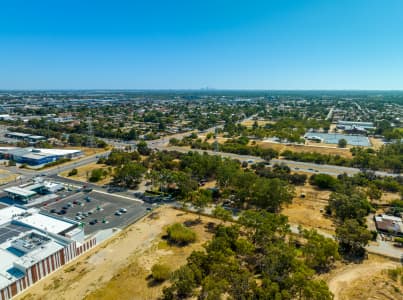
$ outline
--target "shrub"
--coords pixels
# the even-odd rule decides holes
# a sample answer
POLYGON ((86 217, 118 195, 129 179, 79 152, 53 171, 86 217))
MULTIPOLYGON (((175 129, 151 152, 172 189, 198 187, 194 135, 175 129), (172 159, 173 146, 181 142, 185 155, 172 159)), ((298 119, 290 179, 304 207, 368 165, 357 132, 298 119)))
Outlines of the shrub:
POLYGON ((376 230, 372 230, 370 231, 372 236, 371 240, 374 241, 378 240, 377 239, 378 232, 376 230))
POLYGON ((92 169, 91 175, 89 179, 90 182, 97 182, 101 180, 104 176, 104 173, 102 169, 94 169, 93 171, 92 169))
POLYGON ((395 268, 397 269, 392 269, 388 270, 388 275, 392 280, 397 281, 399 277, 402 273, 403 268, 395 268))
POLYGON ((318 187, 322 189, 334 189, 337 183, 337 180, 333 177, 329 175, 325 174, 315 174, 311 176, 309 180, 310 184, 318 187))
POLYGON ((340 139, 338 142, 338 147, 341 148, 345 148, 347 146, 347 142, 346 139, 340 139))
POLYGON ((195 232, 190 229, 179 223, 176 223, 168 227, 167 232, 168 238, 170 242, 178 244, 188 244, 196 241, 196 236, 195 232))
POLYGON ((75 168, 71 170, 68 174, 68 176, 73 176, 78 174, 78 170, 75 168))
POLYGON ((160 282, 164 281, 170 278, 171 274, 171 272, 170 267, 164 264, 154 264, 151 270, 153 279, 160 282))

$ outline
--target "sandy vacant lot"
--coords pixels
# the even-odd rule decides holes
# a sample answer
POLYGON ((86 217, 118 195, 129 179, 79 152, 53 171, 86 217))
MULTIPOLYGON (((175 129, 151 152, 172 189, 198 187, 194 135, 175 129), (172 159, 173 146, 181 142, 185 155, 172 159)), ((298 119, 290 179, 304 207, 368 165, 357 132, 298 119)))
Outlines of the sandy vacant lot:
POLYGON ((205 225, 210 221, 217 222, 215 219, 203 217, 203 223, 192 227, 197 233, 198 238, 197 242, 189 246, 183 247, 170 246, 160 237, 164 234, 166 226, 175 222, 183 222, 189 220, 195 220, 197 216, 190 213, 186 213, 170 208, 162 207, 140 221, 130 226, 111 239, 43 280, 15 299, 33 299, 50 300, 57 299, 62 300, 81 299, 156 299, 161 293, 163 285, 151 285, 147 278, 154 263, 161 262, 169 264, 173 270, 185 263, 188 255, 195 249, 201 249, 203 244, 211 238, 211 233, 207 230, 205 225))
POLYGON ((329 274, 325 275, 329 288, 335 295, 335 300, 361 300, 376 299, 380 300, 397 299, 403 299, 402 286, 388 278, 385 270, 394 268, 400 265, 399 263, 390 261, 386 259, 373 255, 369 255, 369 259, 360 264, 351 264, 339 266, 329 274))
MULTIPOLYGON (((241 125, 248 127, 252 127, 255 122, 255 120, 246 120, 242 122, 241 121, 241 125)), ((257 120, 257 122, 259 126, 263 126, 267 124, 275 124, 275 121, 263 120, 257 120)))
POLYGON ((18 176, 15 174, 6 170, 0 169, 0 185, 8 183, 16 180, 18 176))
POLYGON ((281 213, 288 217, 290 224, 300 225, 306 228, 314 228, 326 233, 333 234, 335 233, 335 226, 330 218, 325 217, 324 213, 324 209, 328 202, 330 191, 324 191, 316 189, 308 184, 304 186, 296 186, 296 196, 293 200, 292 204, 284 207, 281 213), (306 196, 304 198, 300 197, 302 193, 306 196))
POLYGON ((263 148, 271 148, 278 151, 280 153, 286 150, 289 150, 295 152, 313 152, 322 154, 339 155, 346 158, 351 158, 352 154, 348 148, 340 148, 334 147, 334 145, 330 146, 318 145, 319 144, 311 145, 288 145, 276 143, 268 142, 257 142, 256 144, 263 148))
MULTIPOLYGON (((295 152, 311 152, 323 154, 335 155, 339 155, 345 158, 353 158, 349 148, 338 148, 334 145, 320 144, 315 143, 302 145, 289 145, 271 142, 265 141, 251 141, 249 145, 251 146, 256 145, 265 149, 272 148, 280 153, 286 150, 289 150, 295 152)), ((221 136, 218 136, 216 139, 212 138, 206 141, 211 144, 216 141, 221 144, 226 142, 229 139, 221 136)), ((198 137, 204 141, 206 137, 205 135, 199 135, 198 137)))

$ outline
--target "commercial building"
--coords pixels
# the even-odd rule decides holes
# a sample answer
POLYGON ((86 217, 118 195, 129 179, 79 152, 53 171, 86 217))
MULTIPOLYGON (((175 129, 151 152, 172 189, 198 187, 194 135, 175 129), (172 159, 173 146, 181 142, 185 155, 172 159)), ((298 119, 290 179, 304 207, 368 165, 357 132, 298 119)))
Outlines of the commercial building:
POLYGON ((43 278, 86 251, 96 245, 96 238, 85 239, 84 230, 78 222, 64 218, 57 217, 41 212, 37 209, 33 208, 28 209, 17 206, 11 206, 0 210, 0 300, 6 300, 10 299, 42 278, 43 278))
POLYGON ((12 160, 16 161, 17 163, 26 164, 31 166, 35 166, 42 165, 56 161, 63 158, 73 159, 82 156, 83 154, 80 150, 64 149, 52 149, 30 148, 6 147, 0 147, 0 158, 12 160))
POLYGON ((374 124, 371 122, 361 122, 351 121, 347 121, 339 120, 336 127, 339 129, 346 130, 350 130, 353 128, 358 128, 362 130, 370 130, 375 129, 374 124))
POLYGON ((19 187, 10 187, 3 190, 8 194, 8 196, 11 198, 15 200, 19 200, 25 202, 29 202, 30 199, 37 194, 35 191, 30 190, 19 187))
POLYGON ((48 139, 44 136, 34 135, 24 133, 14 132, 7 132, 6 134, 5 132, 5 137, 28 142, 32 144, 34 144, 40 141, 42 141, 48 139))
POLYGON ((403 223, 401 218, 399 217, 392 216, 382 214, 384 215, 378 215, 374 217, 376 226, 377 229, 382 232, 397 236, 403 236, 403 223))
POLYGON ((20 201, 26 204, 31 202, 36 195, 40 195, 51 194, 55 193, 64 189, 64 187, 62 184, 49 181, 44 181, 36 180, 35 182, 18 186, 9 187, 4 189, 4 193, 5 191, 11 199, 20 201))

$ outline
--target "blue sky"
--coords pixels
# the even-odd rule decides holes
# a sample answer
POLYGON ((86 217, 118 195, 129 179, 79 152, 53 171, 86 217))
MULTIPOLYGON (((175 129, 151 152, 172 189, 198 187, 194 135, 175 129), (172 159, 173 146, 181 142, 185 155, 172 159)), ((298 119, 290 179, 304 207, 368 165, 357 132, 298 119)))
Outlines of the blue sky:
POLYGON ((146 1, 96 0, 0 0, 0 89, 196 89, 207 87, 222 89, 403 89, 403 0, 276 0, 248 1, 226 0, 146 1))

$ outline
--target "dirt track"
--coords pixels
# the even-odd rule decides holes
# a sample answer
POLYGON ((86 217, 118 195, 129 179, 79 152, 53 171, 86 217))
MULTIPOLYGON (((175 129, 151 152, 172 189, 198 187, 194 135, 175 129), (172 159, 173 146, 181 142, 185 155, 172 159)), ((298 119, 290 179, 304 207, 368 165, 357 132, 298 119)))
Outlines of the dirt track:
MULTIPOLYGON (((334 300, 342 300, 353 299, 349 297, 349 291, 356 281, 360 280, 360 288, 365 289, 364 283, 371 284, 371 277, 384 270, 387 269, 393 268, 400 265, 398 263, 386 260, 379 258, 371 259, 365 261, 361 264, 351 264, 336 270, 330 276, 328 280, 329 288, 335 296, 334 300)), ((380 299, 388 299, 386 298, 377 298, 380 299)))

